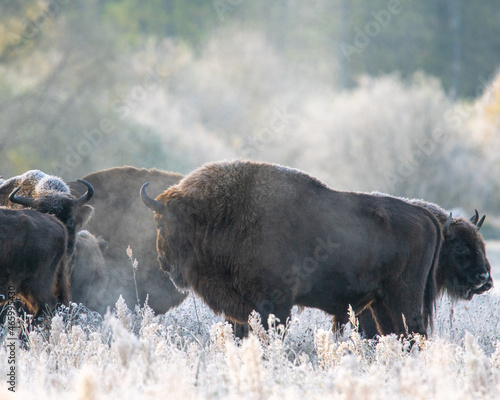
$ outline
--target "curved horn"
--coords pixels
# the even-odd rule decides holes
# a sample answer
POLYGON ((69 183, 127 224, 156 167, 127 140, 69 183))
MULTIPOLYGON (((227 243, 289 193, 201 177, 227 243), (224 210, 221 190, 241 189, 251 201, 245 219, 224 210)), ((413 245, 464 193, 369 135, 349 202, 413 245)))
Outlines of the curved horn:
POLYGON ((452 214, 451 211, 447 219, 443 225, 442 230, 443 234, 446 235, 447 235, 448 230, 450 226, 452 219, 452 214))
POLYGON ((84 180, 78 179, 76 180, 86 186, 87 186, 87 192, 75 201, 78 208, 79 207, 83 205, 89 201, 92 197, 94 193, 94 189, 92 185, 88 182, 84 180))
POLYGON ((483 216, 476 225, 478 229, 478 231, 481 227, 484 221, 486 216, 484 214, 483 216))
POLYGON ((16 193, 20 190, 22 186, 18 186, 9 196, 9 200, 13 203, 16 203, 22 205, 26 207, 33 207, 35 203, 35 201, 33 198, 29 198, 21 196, 16 196, 16 193))
POLYGON ((155 200, 148 195, 146 191, 146 187, 151 183, 147 182, 141 187, 140 194, 143 201, 147 207, 156 212, 160 212, 163 208, 163 204, 155 200))
POLYGON ((475 225, 477 225, 479 218, 479 214, 476 208, 475 210, 475 215, 470 218, 469 221, 475 225))

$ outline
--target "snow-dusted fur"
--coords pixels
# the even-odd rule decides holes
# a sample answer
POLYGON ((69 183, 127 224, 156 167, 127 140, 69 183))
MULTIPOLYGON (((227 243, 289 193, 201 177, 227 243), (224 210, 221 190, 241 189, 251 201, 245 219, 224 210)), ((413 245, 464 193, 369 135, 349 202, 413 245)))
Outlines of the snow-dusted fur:
POLYGON ((39 170, 30 170, 21 175, 8 179, 0 185, 0 206, 4 206, 15 209, 23 209, 27 203, 20 204, 10 201, 9 197, 13 191, 20 187, 15 195, 33 200, 29 207, 35 209, 40 212, 54 215, 65 225, 68 235, 68 241, 67 256, 69 261, 72 258, 74 250, 76 232, 82 228, 91 216, 93 212, 93 207, 85 204, 78 204, 75 197, 71 195, 69 187, 61 178, 46 174, 39 170))

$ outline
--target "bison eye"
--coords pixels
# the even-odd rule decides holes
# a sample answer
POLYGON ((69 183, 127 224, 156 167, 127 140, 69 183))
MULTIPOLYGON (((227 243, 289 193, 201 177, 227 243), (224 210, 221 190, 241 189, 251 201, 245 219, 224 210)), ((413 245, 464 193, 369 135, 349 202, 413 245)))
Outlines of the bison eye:
POLYGON ((458 255, 464 255, 468 253, 468 247, 464 245, 459 245, 454 248, 454 252, 458 255))

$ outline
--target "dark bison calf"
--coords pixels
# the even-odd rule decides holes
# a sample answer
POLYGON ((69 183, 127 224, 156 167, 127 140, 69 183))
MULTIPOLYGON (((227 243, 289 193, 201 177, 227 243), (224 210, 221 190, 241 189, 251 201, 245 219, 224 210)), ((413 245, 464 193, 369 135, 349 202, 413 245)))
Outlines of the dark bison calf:
POLYGON ((29 310, 34 314, 40 315, 44 309, 44 305, 53 310, 57 303, 69 304, 70 298, 70 284, 66 265, 67 259, 66 255, 67 235, 64 225, 55 217, 32 210, 14 210, 0 207, 0 292, 6 301, 8 292, 14 291, 16 297, 20 297, 26 304, 29 310))
POLYGON ((157 231, 157 250, 161 267, 170 274, 172 280, 180 289, 193 289, 215 311, 238 323, 245 323, 252 310, 259 312, 266 327, 268 314, 272 313, 285 323, 294 304, 318 308, 334 315, 343 315, 350 303, 358 312, 369 306, 377 320, 386 319, 382 324, 397 334, 405 334, 404 314, 409 331, 426 335, 426 327, 431 319, 436 293, 435 272, 442 239, 441 228, 435 217, 427 210, 395 198, 336 191, 314 178, 300 171, 272 164, 236 161, 208 164, 196 170, 153 200, 146 192, 146 183, 140 191, 146 205, 153 210, 157 231))

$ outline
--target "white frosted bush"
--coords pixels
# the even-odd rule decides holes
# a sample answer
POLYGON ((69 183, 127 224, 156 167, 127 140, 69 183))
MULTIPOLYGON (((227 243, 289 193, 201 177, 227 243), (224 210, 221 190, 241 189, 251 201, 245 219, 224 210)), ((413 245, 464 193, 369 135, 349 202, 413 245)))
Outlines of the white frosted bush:
POLYGON ((263 35, 244 30, 229 35, 223 30, 213 36, 202 52, 196 54, 181 44, 169 41, 154 42, 137 55, 134 64, 139 74, 156 70, 162 84, 148 94, 148 101, 139 102, 129 115, 156 132, 172 154, 181 159, 186 172, 206 162, 237 157, 283 164, 301 169, 318 177, 334 188, 344 190, 379 191, 434 201, 446 207, 461 207, 471 211, 484 205, 494 206, 488 198, 498 186, 490 171, 497 168, 498 141, 492 133, 499 122, 491 123, 491 103, 498 100, 491 95, 498 86, 498 79, 487 88, 478 113, 470 102, 452 102, 436 79, 420 74, 404 79, 396 74, 373 78, 360 76, 354 88, 342 91, 323 81, 324 76, 298 73, 295 65, 270 46, 263 35), (488 149, 482 145, 487 141, 488 149))
MULTIPOLYGON (((251 332, 248 338, 241 340, 234 338, 232 326, 216 315, 198 298, 191 295, 180 306, 161 316, 155 316, 147 304, 131 312, 119 299, 114 311, 102 320, 83 307, 60 308, 49 325, 28 331, 26 346, 17 350, 19 369, 19 391, 25 399, 90 399, 94 398, 125 399, 141 398, 150 399, 232 399, 290 398, 393 399, 490 399, 500 396, 500 333, 498 329, 498 293, 473 297, 472 301, 451 303, 445 297, 438 305, 434 327, 428 339, 416 338, 413 344, 394 335, 381 337, 376 341, 364 339, 357 331, 357 322, 352 312, 350 322, 343 332, 332 332, 332 317, 319 310, 294 308, 287 325, 279 324, 271 315, 269 331, 262 330, 257 313, 250 317, 251 332)), ((7 353, 4 345, 0 350, 0 374, 7 371, 7 353)))

